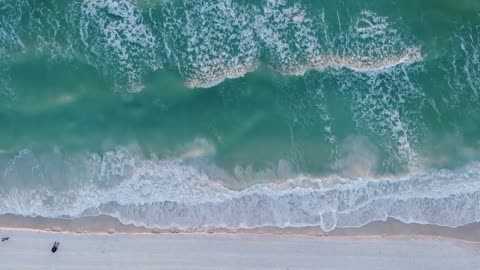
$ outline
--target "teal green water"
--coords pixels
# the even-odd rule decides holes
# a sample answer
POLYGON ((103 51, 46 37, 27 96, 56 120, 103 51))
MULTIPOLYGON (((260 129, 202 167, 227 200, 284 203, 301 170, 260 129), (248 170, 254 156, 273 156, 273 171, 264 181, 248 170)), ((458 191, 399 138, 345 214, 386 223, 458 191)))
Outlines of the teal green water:
POLYGON ((235 227, 321 225, 326 231, 336 226, 357 226, 388 215, 403 220, 452 226, 477 221, 480 217, 479 204, 480 155, 480 1, 422 1, 204 0, 161 1, 157 0, 16 1, 2 0, 0 6, 0 195, 1 213, 54 216, 109 214, 124 222, 156 227, 217 225, 235 227), (327 193, 333 178, 335 183, 359 184, 346 194, 342 185, 333 187, 340 193, 327 193), (297 188, 314 189, 309 198, 297 197, 297 188), (216 208, 242 212, 235 218, 216 208), (469 204, 462 218, 450 216, 469 204), (209 211, 224 213, 215 219, 207 218, 209 211), (141 204, 151 204, 149 210, 133 208, 141 204), (444 214, 435 214, 431 207, 446 210, 444 214), (204 214, 191 215, 189 206, 204 214), (289 178, 289 192, 281 185, 289 178), (398 174, 409 181, 397 183, 398 174), (356 210, 375 214, 361 216, 356 210), (253 202, 243 205, 238 198, 253 202), (277 201, 264 194, 276 194, 277 201), (285 192, 296 198, 284 199, 285 192))

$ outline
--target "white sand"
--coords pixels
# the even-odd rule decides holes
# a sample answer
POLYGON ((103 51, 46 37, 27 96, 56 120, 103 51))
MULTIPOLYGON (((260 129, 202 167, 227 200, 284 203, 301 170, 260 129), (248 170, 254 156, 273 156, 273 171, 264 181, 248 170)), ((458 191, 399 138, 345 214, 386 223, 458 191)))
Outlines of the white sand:
POLYGON ((112 270, 133 269, 137 270, 156 269, 294 269, 367 269, 371 270, 416 269, 452 269, 471 270, 480 269, 480 244, 445 238, 431 238, 393 237, 383 238, 321 237, 288 235, 208 234, 118 234, 111 235, 58 233, 26 231, 7 231, 3 230, 0 234, 4 236, 9 235, 11 239, 0 244, 0 270, 33 269, 107 269, 112 270), (56 240, 62 242, 56 254, 50 252, 51 245, 56 240))

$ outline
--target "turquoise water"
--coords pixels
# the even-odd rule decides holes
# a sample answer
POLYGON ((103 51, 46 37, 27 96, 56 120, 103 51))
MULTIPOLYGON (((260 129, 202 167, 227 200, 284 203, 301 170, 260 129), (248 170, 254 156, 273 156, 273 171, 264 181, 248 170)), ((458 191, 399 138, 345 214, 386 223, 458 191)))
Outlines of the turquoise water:
POLYGON ((116 217, 122 222, 161 228, 223 227, 244 228, 272 225, 277 227, 319 225, 325 230, 341 227, 360 226, 370 221, 394 217, 403 221, 454 226, 480 221, 480 1, 433 1, 193 0, 102 0, 68 1, 2 0, 0 9, 0 212, 35 216, 64 217, 105 214, 116 217))

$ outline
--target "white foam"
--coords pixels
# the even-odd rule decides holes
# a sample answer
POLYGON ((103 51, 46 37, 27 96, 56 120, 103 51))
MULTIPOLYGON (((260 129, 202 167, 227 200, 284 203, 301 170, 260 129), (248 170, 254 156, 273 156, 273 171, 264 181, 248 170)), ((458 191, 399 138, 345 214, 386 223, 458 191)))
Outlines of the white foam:
POLYGON ((178 20, 174 22, 173 32, 168 32, 164 38, 170 40, 183 39, 181 46, 172 48, 180 71, 186 81, 186 85, 190 87, 212 87, 226 79, 240 77, 256 68, 258 64, 259 48, 254 39, 254 30, 252 26, 252 17, 247 7, 235 3, 231 1, 219 0, 200 1, 196 0, 185 0, 185 21, 178 20))
POLYGON ((12 101, 15 97, 14 89, 11 88, 10 83, 10 79, 8 72, 11 57, 18 53, 22 52, 25 46, 22 40, 19 36, 16 29, 21 19, 21 9, 23 4, 22 1, 15 1, 7 3, 0 3, 0 96, 3 100, 7 99, 12 101))
MULTIPOLYGON (((128 86, 134 86, 132 91, 139 91, 142 80, 142 76, 146 71, 159 69, 162 65, 162 61, 158 58, 156 51, 158 48, 156 38, 150 28, 144 21, 142 14, 142 10, 129 1, 123 0, 85 0, 80 7, 80 18, 79 23, 81 40, 86 48, 86 51, 94 54, 87 60, 98 67, 104 66, 104 62, 108 63, 107 67, 103 68, 104 72, 111 72, 110 76, 117 77, 113 80, 122 82, 128 86)), ((72 12, 79 12, 76 9, 72 12)))
POLYGON ((423 104, 424 94, 410 81, 419 73, 414 69, 393 69, 388 72, 359 74, 351 74, 348 80, 342 81, 341 91, 352 98, 352 112, 357 126, 361 129, 367 128, 381 139, 385 141, 385 145, 390 147, 389 152, 395 156, 397 160, 411 168, 413 168, 419 165, 418 155, 414 149, 417 142, 414 132, 416 129, 416 122, 411 120, 421 112, 421 105, 423 104), (416 103, 416 107, 409 106, 416 103))
POLYGON ((299 3, 295 3, 290 6, 285 1, 279 0, 268 0, 263 7, 263 11, 256 18, 256 30, 262 42, 267 50, 267 56, 271 65, 276 69, 281 69, 288 67, 297 66, 306 61, 312 56, 320 52, 320 45, 314 29, 315 29, 314 21, 308 16, 304 7, 299 3))
POLYGON ((363 10, 342 39, 343 43, 349 44, 340 55, 349 55, 347 68, 356 71, 348 74, 346 79, 340 80, 342 93, 352 97, 352 110, 356 124, 360 128, 367 128, 382 139, 386 140, 385 144, 389 146, 388 152, 398 161, 412 168, 419 166, 418 155, 415 151, 416 137, 414 133, 416 129, 416 122, 411 120, 419 114, 423 103, 424 95, 413 81, 415 77, 421 70, 422 55, 420 47, 415 45, 411 38, 400 33, 391 25, 386 17, 382 17, 368 11, 363 10), (415 106, 408 106, 415 103, 415 106))
MULTIPOLYGON (((412 172, 403 176, 375 178, 347 178, 334 175, 323 177, 298 176, 281 182, 257 184, 241 190, 229 189, 200 169, 179 160, 166 160, 144 159, 131 154, 125 149, 120 148, 116 151, 107 153, 102 157, 92 155, 82 162, 84 170, 90 172, 74 175, 88 176, 92 179, 77 179, 78 185, 71 186, 64 190, 43 185, 33 188, 1 187, 0 213, 11 213, 23 215, 53 217, 65 216, 74 217, 103 214, 114 216, 124 223, 140 225, 157 228, 178 228, 182 229, 209 228, 252 228, 266 226, 288 227, 320 226, 328 232, 336 227, 357 227, 374 220, 382 220, 393 217, 405 222, 433 224, 455 227, 480 220, 480 214, 477 210, 480 205, 480 163, 474 163, 455 170, 436 170, 412 172), (104 181, 107 185, 99 186, 104 181)), ((26 151, 12 159, 16 165, 24 157, 32 158, 32 152, 26 151)), ((5 175, 11 175, 12 170, 23 169, 12 164, 5 175)))
POLYGON ((25 47, 23 42, 18 35, 16 30, 19 23, 21 19, 21 13, 22 3, 1 3, 2 5, 0 11, 0 58, 2 61, 25 47))
MULTIPOLYGON (((310 12, 299 2, 292 3, 278 0, 267 0, 258 5, 234 2, 229 0, 185 0, 179 3, 172 1, 157 3, 147 2, 140 5, 137 1, 119 0, 85 0, 70 4, 67 15, 63 18, 62 10, 32 7, 43 16, 41 20, 29 19, 28 32, 35 33, 33 48, 41 53, 48 53, 65 58, 73 57, 96 67, 118 86, 134 93, 143 89, 142 78, 146 73, 162 68, 168 59, 170 67, 176 66, 188 87, 212 87, 227 79, 237 78, 255 70, 263 59, 276 70, 283 73, 300 75, 311 69, 323 70, 329 68, 346 68, 359 72, 381 71, 396 66, 421 61, 419 46, 396 39, 400 35, 386 18, 364 10, 350 23, 350 28, 339 32, 329 32, 329 24, 337 23, 326 20, 324 13, 316 14, 310 12)), ((1 49, 13 46, 24 47, 23 43, 10 23, 2 23, 0 30, 0 45, 7 39, 10 46, 0 46, 0 55, 5 54, 1 49)), ((31 13, 30 7, 24 7, 31 13)))
POLYGON ((464 108, 469 107, 474 110, 476 110, 480 101, 480 81, 477 76, 480 72, 480 26, 467 23, 460 28, 451 40, 451 46, 456 49, 445 52, 445 56, 450 60, 446 65, 442 65, 442 68, 447 75, 446 78, 450 87, 449 96, 445 98, 446 105, 450 107, 456 108, 460 106, 464 108))
POLYGON ((324 16, 321 16, 321 23, 315 23, 312 19, 308 18, 303 7, 296 3, 292 8, 287 8, 282 12, 278 7, 286 4, 278 1, 268 1, 264 18, 259 20, 259 33, 266 45, 274 54, 274 67, 282 73, 290 75, 301 75, 310 70, 318 70, 322 71, 329 68, 338 69, 346 68, 358 72, 380 72, 399 65, 410 64, 422 61, 421 47, 405 43, 406 37, 400 35, 388 22, 387 18, 379 16, 369 11, 362 11, 352 24, 349 30, 343 33, 328 33, 328 24, 324 20, 324 16), (315 28, 322 28, 324 40, 320 41, 317 37, 319 34, 315 32, 315 28), (289 31, 295 32, 295 40, 290 40, 289 31))
POLYGON ((230 69, 224 69, 224 67, 219 68, 216 70, 209 73, 202 74, 202 78, 192 78, 186 80, 185 85, 190 88, 210 88, 220 84, 224 81, 228 79, 233 79, 240 78, 244 76, 248 73, 255 71, 258 67, 260 63, 253 63, 249 66, 237 66, 230 69))
MULTIPOLYGON (((266 58, 268 64, 281 73, 291 75, 301 75, 310 70, 340 69, 345 68, 358 72, 381 72, 400 65, 407 65, 422 61, 421 48, 417 45, 407 43, 401 39, 409 39, 399 34, 389 23, 387 19, 368 11, 361 12, 348 30, 341 33, 329 33, 324 14, 319 18, 311 17, 301 3, 288 4, 284 1, 274 0, 267 1, 259 8, 249 5, 240 5, 230 1, 218 0, 202 1, 190 0, 185 2, 185 20, 168 21, 168 31, 164 33, 164 40, 177 40, 180 35, 185 42, 173 46, 166 46, 173 55, 179 70, 186 82, 187 87, 196 88, 212 87, 227 79, 237 78, 255 70, 259 66, 260 58, 266 58)), ((181 15, 173 12, 174 17, 181 15)))
MULTIPOLYGON (((418 155, 415 151, 416 137, 414 133, 417 127, 415 121, 411 121, 420 111, 423 98, 423 94, 413 82, 415 77, 419 72, 423 59, 421 49, 411 39, 397 32, 387 19, 368 11, 362 11, 357 18, 352 19, 350 27, 342 33, 329 33, 327 25, 323 20, 319 27, 323 29, 322 35, 325 40, 322 48, 319 41, 311 46, 319 48, 313 51, 318 55, 310 55, 307 61, 302 63, 298 62, 294 65, 284 65, 278 69, 281 73, 289 75, 300 75, 307 81, 310 76, 306 72, 313 69, 321 71, 330 78, 336 78, 339 84, 340 93, 346 96, 350 100, 355 123, 362 133, 370 131, 385 141, 384 144, 389 146, 388 152, 393 158, 389 162, 412 168, 419 166, 418 155), (414 108, 409 104, 418 104, 414 108)), ((316 88, 316 93, 308 95, 317 103, 318 112, 326 127, 325 133, 329 142, 335 142, 335 138, 332 134, 333 123, 327 111, 321 81, 317 81, 307 88, 316 88)), ((303 24, 303 28, 312 26, 303 24)), ((295 115, 296 119, 304 117, 295 115)))
POLYGON ((372 59, 368 62, 364 63, 357 61, 356 57, 348 58, 343 58, 332 55, 321 55, 312 57, 309 63, 297 66, 279 70, 282 74, 289 75, 304 75, 307 71, 314 70, 323 71, 327 69, 348 69, 357 72, 362 73, 383 72, 395 67, 403 65, 407 65, 423 61, 421 50, 419 47, 408 48, 404 55, 394 55, 389 58, 377 59, 372 59))

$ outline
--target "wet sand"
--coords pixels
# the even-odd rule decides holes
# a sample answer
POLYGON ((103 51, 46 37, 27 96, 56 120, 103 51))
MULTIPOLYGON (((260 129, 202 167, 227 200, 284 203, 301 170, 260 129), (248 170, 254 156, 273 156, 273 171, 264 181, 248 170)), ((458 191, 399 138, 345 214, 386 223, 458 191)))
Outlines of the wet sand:
POLYGON ((329 232, 324 232, 318 227, 287 228, 267 227, 252 229, 218 229, 200 228, 195 230, 183 231, 175 229, 161 230, 163 229, 154 229, 123 224, 116 219, 112 217, 104 215, 95 217, 84 217, 76 219, 58 219, 38 217, 26 217, 15 215, 7 214, 5 215, 0 215, 0 228, 19 230, 25 229, 39 231, 100 234, 133 233, 137 234, 144 233, 148 234, 177 233, 214 233, 237 234, 262 234, 301 235, 323 237, 436 237, 440 237, 456 239, 471 242, 480 242, 480 223, 474 223, 454 228, 448 227, 430 225, 414 224, 407 224, 391 218, 386 221, 375 221, 358 228, 338 228, 329 232))

